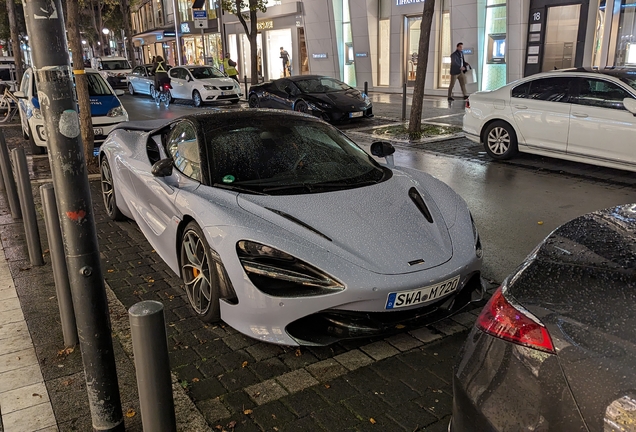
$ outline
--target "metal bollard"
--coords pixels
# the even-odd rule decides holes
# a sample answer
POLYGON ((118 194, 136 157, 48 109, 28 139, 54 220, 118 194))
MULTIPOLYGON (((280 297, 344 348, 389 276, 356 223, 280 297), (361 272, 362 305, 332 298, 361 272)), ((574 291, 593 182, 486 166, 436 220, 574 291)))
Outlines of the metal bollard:
POLYGON ((20 219, 22 216, 18 194, 8 150, 4 134, 4 131, 0 130, 0 167, 7 194, 7 198, 12 216, 15 219, 20 219))
POLYGON ((403 84, 402 101, 402 121, 405 121, 406 119, 406 102, 407 84, 405 83, 403 84))
POLYGON ((40 187, 40 192, 44 210, 44 216, 50 252, 59 310, 61 319, 63 336, 65 347, 71 347, 76 346, 79 342, 73 305, 63 242, 53 184, 48 183, 40 187))
POLYGON ((16 172, 18 191, 20 198, 20 205, 23 218, 30 261, 32 266, 40 266, 44 265, 37 221, 37 215, 34 202, 29 175, 27 160, 24 148, 18 147, 11 151, 13 162, 16 172))
POLYGON ((368 95, 368 83, 366 80, 364 83, 364 93, 367 97, 368 95))
POLYGON ((167 336, 162 302, 148 300, 136 303, 129 310, 133 349, 143 429, 147 432, 176 432, 176 420, 174 408, 167 342, 167 336))
POLYGON ((247 100, 248 96, 248 84, 247 77, 248 76, 244 75, 244 79, 245 93, 245 97, 247 100))

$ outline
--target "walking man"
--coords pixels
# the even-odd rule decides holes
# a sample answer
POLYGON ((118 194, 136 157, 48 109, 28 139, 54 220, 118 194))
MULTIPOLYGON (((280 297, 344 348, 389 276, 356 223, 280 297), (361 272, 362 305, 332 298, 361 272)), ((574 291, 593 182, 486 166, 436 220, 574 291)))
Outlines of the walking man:
POLYGON ((468 98, 465 86, 466 82, 464 74, 467 69, 470 65, 464 60, 463 49, 463 43, 457 43, 456 50, 450 55, 451 63, 450 72, 451 78, 448 93, 448 100, 453 102, 454 98, 452 96, 453 87, 458 79, 464 99, 468 98))
POLYGON ((283 73, 284 77, 291 76, 290 67, 290 57, 288 52, 282 47, 280 47, 280 58, 282 59, 283 67, 283 73))
POLYGON ((225 73, 231 78, 232 78, 238 82, 239 82, 238 76, 238 72, 236 68, 237 63, 232 60, 231 61, 230 54, 226 52, 225 57, 223 64, 225 73))

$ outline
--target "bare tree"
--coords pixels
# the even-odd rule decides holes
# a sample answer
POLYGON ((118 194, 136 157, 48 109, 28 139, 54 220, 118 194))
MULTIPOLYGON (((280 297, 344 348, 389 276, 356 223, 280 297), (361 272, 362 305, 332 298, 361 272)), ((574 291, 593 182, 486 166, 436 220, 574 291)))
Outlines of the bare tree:
POLYGON ((222 8, 227 11, 237 16, 244 29, 250 43, 250 47, 251 69, 250 73, 251 79, 251 84, 258 84, 258 68, 257 37, 258 33, 257 22, 257 11, 265 13, 267 9, 266 4, 266 0, 236 0, 222 0, 222 8), (249 19, 249 25, 247 22, 249 19))
POLYGON ((131 0, 121 0, 119 3, 122 15, 125 40, 121 42, 127 45, 127 50, 133 69, 136 65, 132 36, 131 15, 131 0))
POLYGON ((88 80, 84 70, 83 52, 79 27, 79 0, 66 0, 67 16, 66 22, 69 45, 72 55, 75 86, 78 101, 80 124, 81 136, 84 148, 84 154, 87 165, 96 165, 96 161, 93 154, 94 142, 94 132, 92 122, 90 101, 88 87, 88 80))
POLYGON ((103 27, 103 20, 102 15, 105 4, 103 0, 90 0, 90 7, 94 13, 91 14, 93 26, 97 35, 98 41, 99 51, 99 55, 104 56, 105 52, 104 50, 105 48, 103 35, 102 31, 103 27))
POLYGON ((16 88, 19 88, 19 84, 22 78, 23 72, 23 64, 22 59, 21 46, 17 29, 16 6, 13 0, 6 0, 6 4, 9 23, 11 37, 12 49, 14 58, 16 78, 16 88))
POLYGON ((424 3, 422 20, 420 30, 420 36, 418 48, 418 61, 416 71, 416 78, 412 101, 409 124, 409 135, 415 135, 421 133, 421 122, 423 101, 425 86, 425 81, 427 69, 428 57, 431 29, 435 6, 435 0, 426 0, 424 3))

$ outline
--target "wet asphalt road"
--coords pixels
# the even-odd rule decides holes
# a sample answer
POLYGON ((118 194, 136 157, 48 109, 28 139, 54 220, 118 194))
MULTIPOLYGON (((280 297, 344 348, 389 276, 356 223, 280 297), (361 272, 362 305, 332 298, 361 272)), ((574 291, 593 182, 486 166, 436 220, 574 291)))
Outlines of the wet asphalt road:
MULTIPOLYGON (((465 157, 440 155, 421 148, 414 149, 396 148, 395 164, 419 169, 429 173, 445 182, 467 201, 480 232, 484 249, 484 277, 500 283, 544 237, 561 224, 584 213, 625 203, 636 203, 636 189, 621 183, 613 183, 611 179, 603 181, 551 171, 533 170, 517 166, 491 162, 487 160, 477 161, 465 157)), ((150 98, 141 96, 132 97, 127 95, 121 98, 132 120, 142 120, 162 118, 172 118, 201 111, 186 102, 173 104, 168 108, 158 108, 150 98)), ((360 138, 356 133, 356 141, 367 151, 372 139, 360 138)), ((238 107, 229 103, 206 107, 210 109, 228 108, 233 110, 238 107)), ((358 124, 344 125, 343 129, 368 128, 368 123, 358 124)), ((584 164, 579 164, 581 171, 594 168, 584 164)), ((377 102, 375 110, 377 115, 381 108, 377 102)))

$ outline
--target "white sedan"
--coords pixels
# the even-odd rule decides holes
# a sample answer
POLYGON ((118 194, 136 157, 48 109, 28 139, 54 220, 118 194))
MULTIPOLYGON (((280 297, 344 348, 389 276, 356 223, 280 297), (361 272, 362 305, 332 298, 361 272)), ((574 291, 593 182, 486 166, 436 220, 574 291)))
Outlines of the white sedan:
POLYGON ((572 69, 538 74, 519 80, 493 91, 476 92, 467 100, 463 124, 463 129, 469 139, 483 144, 488 154, 495 159, 510 159, 519 151, 632 171, 636 170, 636 69, 593 70, 583 69, 572 69))
POLYGON ((183 66, 170 69, 169 74, 171 81, 171 95, 173 99, 189 99, 193 101, 194 105, 198 107, 207 102, 224 101, 229 101, 233 103, 238 103, 239 98, 242 94, 238 82, 232 78, 228 78, 224 73, 214 67, 206 66, 183 66))

